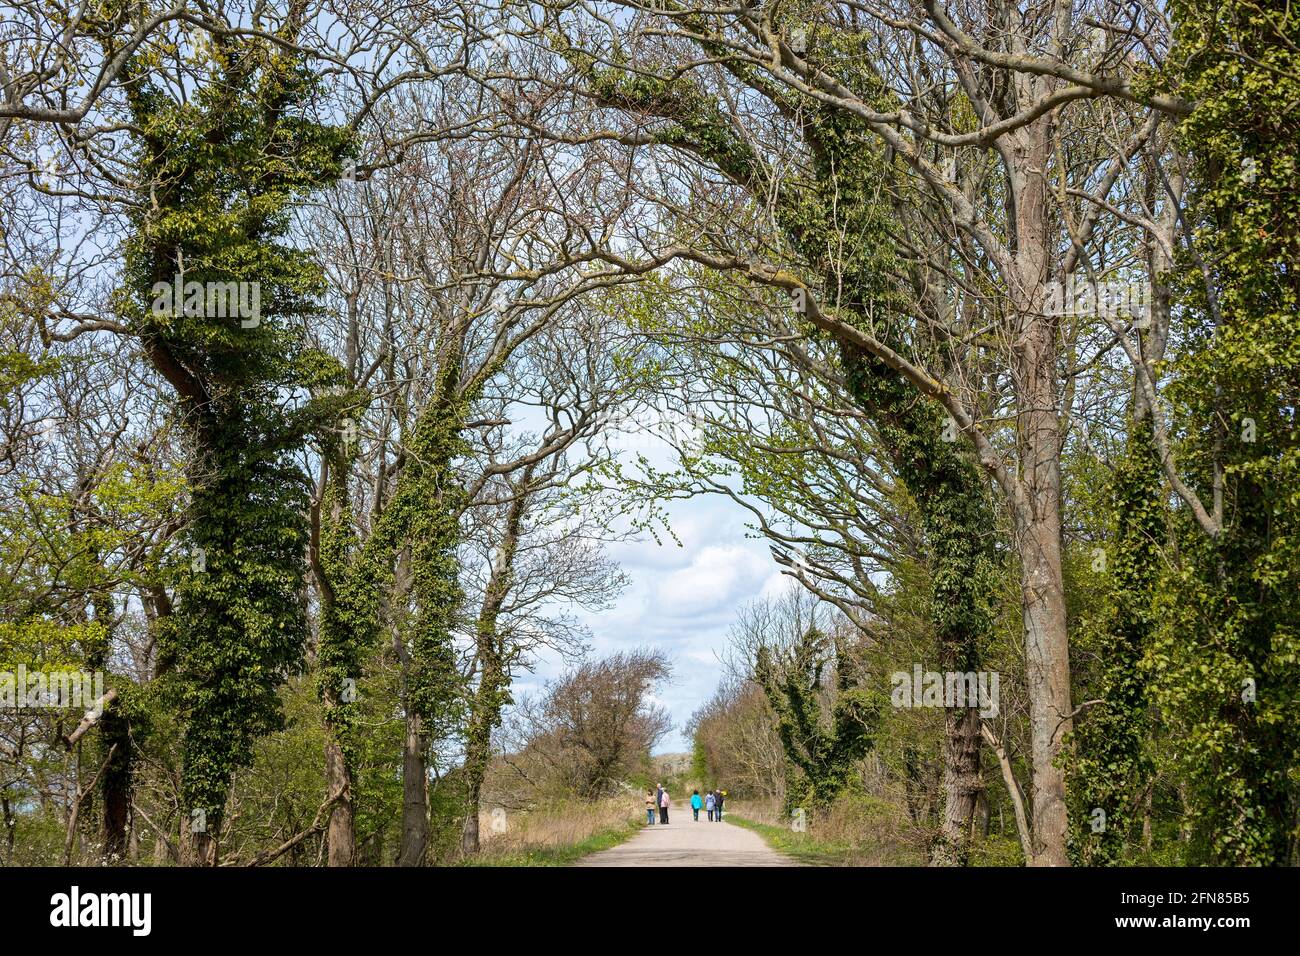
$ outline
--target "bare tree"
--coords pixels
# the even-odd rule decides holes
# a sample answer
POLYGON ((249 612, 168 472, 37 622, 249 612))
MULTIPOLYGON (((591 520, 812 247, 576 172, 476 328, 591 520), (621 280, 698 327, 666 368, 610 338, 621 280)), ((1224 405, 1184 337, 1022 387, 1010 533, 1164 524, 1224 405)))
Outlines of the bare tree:
POLYGON ((580 665, 549 684, 541 697, 522 700, 516 713, 515 740, 524 744, 509 760, 533 760, 543 764, 546 776, 559 781, 570 792, 589 797, 614 792, 630 773, 643 766, 655 745, 672 729, 668 712, 652 701, 652 691, 670 677, 671 667, 662 652, 647 649, 620 653, 580 665))

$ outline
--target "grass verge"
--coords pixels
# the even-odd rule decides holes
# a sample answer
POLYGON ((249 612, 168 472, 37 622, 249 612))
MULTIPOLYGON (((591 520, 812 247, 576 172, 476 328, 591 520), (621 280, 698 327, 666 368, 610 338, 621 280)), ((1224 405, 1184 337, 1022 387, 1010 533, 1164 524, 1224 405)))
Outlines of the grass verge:
POLYGON ((640 826, 634 823, 597 832, 574 844, 521 847, 498 855, 492 854, 465 861, 465 866, 519 867, 560 867, 572 865, 584 856, 619 845, 637 832, 640 826))
POLYGON ((498 833, 490 813, 480 817, 480 833, 484 836, 481 854, 462 863, 471 866, 538 867, 571 865, 586 855, 613 847, 625 841, 639 830, 643 817, 638 810, 634 819, 627 797, 620 796, 593 801, 561 800, 535 807, 526 812, 511 813, 505 819, 508 825, 498 833))
POLYGON ((753 831, 763 838, 773 849, 803 865, 810 866, 851 866, 858 862, 856 850, 850 845, 819 841, 804 833, 795 832, 785 828, 748 819, 732 811, 726 814, 727 821, 753 831))

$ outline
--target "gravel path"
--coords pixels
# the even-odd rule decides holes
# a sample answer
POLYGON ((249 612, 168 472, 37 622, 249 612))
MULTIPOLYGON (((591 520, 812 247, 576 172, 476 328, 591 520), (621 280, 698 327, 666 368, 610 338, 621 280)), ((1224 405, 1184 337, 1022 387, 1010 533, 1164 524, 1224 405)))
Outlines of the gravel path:
POLYGON ((770 848, 756 832, 726 822, 707 822, 702 811, 700 822, 693 822, 689 808, 684 812, 673 808, 669 825, 644 826, 638 834, 616 847, 589 855, 575 865, 582 866, 607 866, 626 867, 651 866, 793 866, 798 864, 770 848))

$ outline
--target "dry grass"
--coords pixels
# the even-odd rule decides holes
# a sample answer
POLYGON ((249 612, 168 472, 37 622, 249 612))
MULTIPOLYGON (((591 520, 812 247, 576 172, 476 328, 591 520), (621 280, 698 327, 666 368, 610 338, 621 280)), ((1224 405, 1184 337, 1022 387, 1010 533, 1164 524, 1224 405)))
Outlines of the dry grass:
POLYGON ((491 808, 480 816, 482 851, 475 865, 565 865, 586 854, 615 845, 635 832, 643 815, 635 794, 590 801, 565 800, 538 807, 529 811, 493 815, 491 808), (506 830, 499 832, 503 820, 506 830))
POLYGON ((925 862, 915 848, 924 845, 924 837, 899 807, 865 795, 841 798, 826 814, 807 820, 807 832, 795 832, 777 802, 728 802, 727 809, 734 811, 733 822, 748 824, 777 849, 805 863, 843 866, 920 865, 925 862))

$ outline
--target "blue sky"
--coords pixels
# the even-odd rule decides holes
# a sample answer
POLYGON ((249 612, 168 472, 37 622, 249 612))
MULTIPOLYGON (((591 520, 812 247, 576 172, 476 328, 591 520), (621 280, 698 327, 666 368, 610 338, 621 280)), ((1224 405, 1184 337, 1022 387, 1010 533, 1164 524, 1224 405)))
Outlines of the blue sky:
MULTIPOLYGON (((690 748, 681 730, 693 712, 712 695, 719 680, 726 636, 740 605, 783 589, 790 579, 782 575, 763 541, 745 537, 747 512, 728 499, 708 496, 668 503, 669 521, 681 544, 665 537, 662 546, 651 538, 614 544, 608 551, 630 579, 629 586, 609 611, 580 616, 590 631, 593 657, 647 645, 665 650, 673 665, 673 683, 660 689, 656 700, 670 711, 675 729, 656 750, 660 752, 681 752, 690 748)), ((517 692, 535 691, 543 680, 563 670, 557 659, 544 658, 533 675, 523 675, 516 683, 517 692)))

